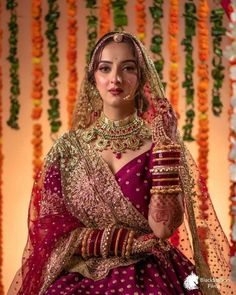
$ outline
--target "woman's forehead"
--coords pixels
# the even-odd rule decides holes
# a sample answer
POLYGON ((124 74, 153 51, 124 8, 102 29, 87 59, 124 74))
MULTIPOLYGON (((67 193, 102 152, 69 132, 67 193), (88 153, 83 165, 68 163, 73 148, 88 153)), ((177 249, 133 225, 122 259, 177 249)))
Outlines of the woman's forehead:
POLYGON ((120 60, 118 61, 127 60, 134 60, 135 62, 135 58, 132 49, 129 44, 123 42, 121 43, 117 43, 114 42, 107 44, 103 49, 101 53, 99 61, 105 60, 109 61, 120 60))

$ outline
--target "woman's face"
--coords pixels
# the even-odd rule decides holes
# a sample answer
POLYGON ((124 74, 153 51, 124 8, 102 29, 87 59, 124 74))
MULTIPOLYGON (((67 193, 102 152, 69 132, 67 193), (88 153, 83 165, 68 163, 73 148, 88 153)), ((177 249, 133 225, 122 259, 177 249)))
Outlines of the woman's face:
POLYGON ((132 50, 127 43, 118 43, 112 42, 105 46, 102 51, 99 63, 94 75, 95 77, 96 86, 102 98, 104 106, 115 107, 119 107, 124 106, 131 103, 134 104, 134 96, 136 91, 138 87, 138 71, 135 58, 133 54, 132 50))

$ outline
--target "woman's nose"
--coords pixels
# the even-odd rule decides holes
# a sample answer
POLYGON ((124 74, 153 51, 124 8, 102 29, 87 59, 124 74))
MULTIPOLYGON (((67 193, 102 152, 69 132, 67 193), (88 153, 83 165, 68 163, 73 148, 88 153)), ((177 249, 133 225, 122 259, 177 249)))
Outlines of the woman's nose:
POLYGON ((111 82, 115 84, 118 83, 122 83, 122 78, 120 73, 118 72, 120 71, 115 71, 112 73, 111 82))

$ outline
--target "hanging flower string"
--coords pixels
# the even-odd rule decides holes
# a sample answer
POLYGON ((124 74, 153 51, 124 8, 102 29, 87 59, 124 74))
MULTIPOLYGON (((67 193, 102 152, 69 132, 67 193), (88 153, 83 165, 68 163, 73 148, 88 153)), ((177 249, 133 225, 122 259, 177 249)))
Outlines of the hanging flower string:
MULTIPOLYGON (((197 87, 198 107, 199 116, 198 121, 199 124, 197 137, 198 151, 198 166, 202 177, 201 184, 203 188, 205 193, 200 196, 201 205, 199 205, 201 214, 200 218, 204 219, 208 219, 208 195, 205 183, 208 178, 208 159, 209 143, 208 139, 209 135, 208 103, 209 75, 208 65, 209 55, 209 48, 208 44, 209 36, 208 25, 209 9, 208 5, 207 0, 200 0, 197 13, 198 15, 198 56, 199 60, 198 69, 198 76, 199 78, 197 87)), ((198 228, 201 242, 201 247, 206 261, 208 254, 207 246, 205 243, 205 239, 207 236, 207 228, 203 226, 198 228)))
POLYGON ((70 129, 72 126, 72 117, 77 95, 77 88, 78 76, 76 64, 77 64, 77 50, 76 52, 77 45, 77 41, 76 34, 78 29, 77 25, 77 21, 76 17, 77 13, 77 1, 75 0, 67 0, 67 5, 68 27, 68 39, 67 37, 68 42, 67 57, 68 80, 67 106, 68 116, 68 128, 70 129))
POLYGON ((87 17, 87 38, 88 42, 87 46, 86 59, 87 63, 89 61, 91 52, 94 47, 96 43, 97 37, 97 33, 98 19, 96 15, 96 0, 87 0, 86 3, 86 8, 89 9, 89 14, 87 17))
POLYGON ((162 53, 163 33, 161 24, 161 20, 163 17, 163 0, 154 0, 153 2, 153 6, 149 8, 153 20, 152 31, 152 37, 151 42, 150 49, 153 54, 153 58, 155 66, 156 69, 162 82, 164 88, 165 88, 167 83, 163 82, 163 77, 164 59, 162 53))
POLYGON ((99 23, 100 23, 99 33, 99 37, 101 37, 107 33, 111 30, 111 13, 110 8, 111 4, 111 0, 101 0, 100 8, 99 11, 100 19, 99 23))
POLYGON ((45 17, 47 24, 46 36, 48 40, 48 45, 49 63, 50 61, 49 70, 49 74, 48 78, 49 84, 49 88, 48 92, 49 98, 49 104, 50 108, 48 110, 48 117, 50 124, 51 129, 51 133, 54 134, 58 132, 61 125, 60 114, 59 110, 60 108, 60 102, 58 98, 57 78, 59 77, 58 66, 59 57, 58 56, 58 42, 56 32, 58 29, 57 23, 60 16, 60 14, 57 0, 48 0, 48 13, 45 17))
POLYGON ((230 65, 229 70, 231 89, 231 107, 229 112, 230 128, 230 136, 229 134, 230 141, 230 145, 229 158, 230 164, 229 168, 230 176, 230 199, 231 231, 231 257, 230 261, 232 266, 232 273, 231 273, 233 281, 236 281, 236 0, 233 0, 229 8, 229 12, 230 22, 228 26, 227 34, 230 40, 230 45, 226 46, 224 53, 225 57, 229 60, 230 65))
MULTIPOLYGON (((0 63, 0 294, 4 294, 3 279, 2 275, 3 271, 3 229, 2 231, 3 221, 2 219, 3 215, 3 195, 2 191, 3 185, 3 148, 2 144, 3 144, 2 120, 3 114, 2 115, 3 105, 3 100, 2 93, 3 81, 2 66, 0 63)), ((3 31, 1 25, 0 27, 0 59, 1 61, 2 55, 3 31)), ((2 16, 2 11, 1 0, 0 2, 0 20, 2 16)))
POLYGON ((7 0, 6 5, 6 9, 10 11, 10 21, 8 25, 10 35, 9 38, 9 54, 7 58, 10 64, 10 85, 11 83, 10 92, 10 115, 7 123, 11 128, 15 129, 19 129, 18 119, 20 108, 20 104, 18 98, 20 94, 19 70, 19 59, 17 54, 18 36, 18 24, 17 22, 18 18, 17 13, 17 9, 16 11, 18 5, 17 1, 13 0, 7 0))
POLYGON ((136 0, 136 6, 135 4, 136 12, 136 21, 137 33, 137 37, 138 37, 140 41, 144 43, 145 35, 146 16, 145 9, 145 4, 144 6, 145 1, 143 0, 136 0))
MULTIPOLYGON (((170 2, 169 15, 169 23, 168 30, 169 34, 168 45, 170 53, 170 57, 169 80, 169 87, 170 91, 169 96, 170 101, 176 113, 178 118, 180 117, 178 109, 179 95, 178 67, 179 66, 178 62, 179 60, 178 51, 178 38, 179 26, 178 19, 179 11, 178 7, 179 3, 179 0, 171 0, 170 2)), ((180 242, 180 236, 179 229, 177 229, 171 237, 171 241, 174 246, 179 246, 180 242)))
POLYGON ((42 108, 43 86, 42 80, 43 74, 43 70, 42 63, 41 59, 43 54, 43 47, 42 24, 42 5, 41 0, 33 0, 32 3, 32 58, 33 70, 32 95, 32 101, 33 107, 31 115, 33 122, 34 120, 33 129, 33 136, 32 140, 33 150, 33 177, 35 178, 40 169, 41 169, 43 160, 42 159, 43 152, 42 137, 42 126, 40 122, 39 122, 42 116, 42 108))
POLYGON ((195 105, 194 100, 194 88, 193 77, 194 71, 193 48, 193 38, 196 34, 196 19, 197 21, 196 12, 196 6, 192 0, 185 3, 184 20, 185 18, 185 37, 180 44, 184 46, 185 56, 184 81, 182 84, 183 88, 185 88, 186 112, 185 115, 185 123, 183 127, 183 140, 191 142, 195 139, 192 134, 193 124, 195 116, 194 105, 195 105))
POLYGON ((169 80, 169 88, 170 90, 169 95, 170 101, 176 113, 178 118, 180 118, 180 116, 178 108, 179 100, 179 81, 178 76, 179 76, 178 72, 179 64, 178 43, 178 39, 179 25, 178 21, 179 11, 178 4, 179 6, 179 0, 171 0, 170 2, 169 19, 169 25, 168 30, 169 34, 168 45, 170 53, 170 59, 169 80))
POLYGON ((208 100, 209 78, 209 72, 208 68, 209 52, 208 42, 209 38, 208 26, 207 22, 209 9, 206 0, 201 0, 198 10, 198 19, 199 17, 198 26, 198 40, 199 48, 198 52, 199 60, 198 71, 198 75, 199 79, 197 89, 198 104, 199 118, 199 127, 197 139, 197 142, 199 146, 199 152, 198 163, 201 173, 206 180, 208 177, 208 170, 207 166, 208 162, 208 153, 209 149, 208 144, 209 122, 208 115, 208 100))
POLYGON ((112 0, 113 18, 114 26, 114 30, 117 31, 123 31, 125 26, 129 25, 128 24, 128 19, 125 11, 125 7, 127 3, 127 1, 125 0, 112 0))
MULTIPOLYGON (((210 18, 212 25, 211 31, 212 37, 213 54, 212 63, 212 73, 211 71, 213 83, 212 94, 212 110, 214 115, 218 116, 222 113, 223 104, 221 98, 220 90, 222 87, 224 79, 224 72, 225 68, 222 62, 222 51, 221 46, 222 40, 222 36, 224 36, 227 29, 223 27, 223 23, 224 9, 220 7, 216 7, 218 8, 213 9, 211 13, 211 18, 210 18)), ((215 0, 217 3, 219 2, 215 0)))

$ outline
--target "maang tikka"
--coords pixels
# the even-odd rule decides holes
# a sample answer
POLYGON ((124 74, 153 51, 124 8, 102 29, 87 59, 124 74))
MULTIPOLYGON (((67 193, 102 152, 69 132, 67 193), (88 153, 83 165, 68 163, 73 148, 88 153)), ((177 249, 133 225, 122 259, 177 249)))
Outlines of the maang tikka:
POLYGON ((123 38, 124 38, 124 34, 120 33, 116 33, 113 37, 114 42, 118 43, 122 42, 123 38))

